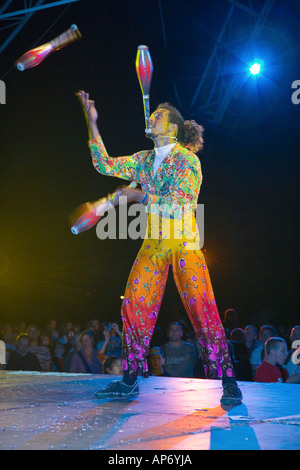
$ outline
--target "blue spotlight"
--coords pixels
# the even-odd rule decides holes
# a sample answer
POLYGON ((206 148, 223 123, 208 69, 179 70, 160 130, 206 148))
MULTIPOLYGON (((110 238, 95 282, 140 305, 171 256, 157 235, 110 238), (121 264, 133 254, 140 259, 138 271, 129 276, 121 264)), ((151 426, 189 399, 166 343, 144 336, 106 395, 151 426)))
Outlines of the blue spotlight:
POLYGON ((255 76, 260 74, 262 70, 263 62, 260 60, 254 60, 256 61, 252 63, 249 68, 250 74, 254 75, 255 76))

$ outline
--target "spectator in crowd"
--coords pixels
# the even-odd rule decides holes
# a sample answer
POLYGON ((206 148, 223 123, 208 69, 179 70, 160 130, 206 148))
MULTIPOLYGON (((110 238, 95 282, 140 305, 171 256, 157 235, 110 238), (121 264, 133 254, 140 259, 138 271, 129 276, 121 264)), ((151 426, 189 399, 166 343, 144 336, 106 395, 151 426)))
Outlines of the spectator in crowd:
POLYGON ((245 340, 244 330, 241 328, 233 328, 235 329, 231 330, 230 335, 229 337, 230 341, 237 341, 244 342, 245 340))
POLYGON ((30 343, 29 345, 32 350, 31 352, 34 352, 34 348, 38 346, 39 345, 40 329, 36 324, 32 324, 28 326, 27 331, 29 338, 30 343))
POLYGON ((165 361, 165 353, 163 349, 159 347, 152 347, 149 352, 148 358, 149 370, 149 374, 153 376, 170 376, 166 371, 164 367, 165 361))
POLYGON ((101 341, 101 338, 102 334, 100 321, 97 319, 92 319, 88 324, 87 330, 92 331, 92 332, 95 338, 96 344, 100 341, 101 341))
POLYGON ((166 356, 165 369, 170 376, 179 377, 194 377, 194 370, 197 357, 195 346, 182 340, 183 333, 183 329, 180 323, 176 322, 172 322, 168 327, 167 332, 168 342, 162 346, 166 356))
POLYGON ((36 355, 40 363, 41 367, 43 371, 48 371, 48 373, 51 369, 51 350, 50 352, 51 344, 51 339, 48 333, 46 332, 45 332, 41 334, 39 338, 39 342, 38 346, 34 347, 29 346, 29 351, 36 355))
POLYGON ((106 356, 113 355, 117 356, 122 357, 122 334, 117 323, 111 323, 113 324, 108 323, 104 328, 104 341, 100 341, 97 345, 96 348, 98 352, 98 357, 100 361, 105 360, 106 356))
POLYGON ((287 343, 288 345, 290 338, 290 330, 292 329, 285 325, 279 325, 277 326, 278 336, 279 336, 283 338, 287 343))
POLYGON ((46 331, 49 333, 51 340, 51 341, 54 345, 59 339, 59 333, 57 327, 57 321, 54 319, 53 319, 49 321, 46 327, 46 331))
POLYGON ((201 378, 206 378, 205 370, 204 365, 202 359, 200 346, 193 328, 189 328, 187 323, 185 322, 181 319, 179 322, 183 327, 185 342, 193 344, 196 350, 197 357, 196 362, 194 369, 194 377, 201 378))
POLYGON ((46 334, 41 337, 41 331, 39 327, 35 323, 28 326, 27 330, 30 342, 29 343, 29 351, 36 356, 40 364, 43 371, 50 371, 51 361, 51 355, 49 345, 50 347, 50 337, 46 334), (45 343, 43 345, 41 342, 42 338, 45 343))
POLYGON ((51 371, 54 372, 69 372, 70 370, 71 359, 71 355, 70 360, 69 366, 67 370, 64 369, 65 363, 65 350, 64 345, 63 345, 58 342, 54 343, 51 358, 52 356, 51 367, 51 371))
POLYGON ((237 380, 246 381, 252 381, 253 377, 252 370, 249 359, 249 353, 246 346, 245 335, 245 331, 241 328, 236 328, 231 331, 229 343, 233 349, 232 362, 233 360, 234 367, 236 374, 237 380))
POLYGON ((22 321, 15 327, 15 330, 17 334, 17 336, 22 333, 26 333, 27 329, 27 325, 26 322, 22 321))
POLYGON ((254 349, 260 344, 258 340, 258 332, 256 327, 252 325, 247 325, 244 329, 244 342, 250 358, 251 355, 254 349))
POLYGON ((4 335, 4 339, 6 351, 6 361, 8 361, 9 357, 12 352, 16 350, 16 342, 17 336, 16 332, 12 329, 8 329, 4 335))
POLYGON ((122 361, 121 357, 120 357, 112 355, 108 356, 104 362, 103 367, 103 372, 104 374, 121 375, 123 374, 122 361))
POLYGON ((254 379, 257 382, 273 383, 274 382, 300 383, 300 374, 295 374, 290 377, 286 369, 283 368, 283 365, 287 357, 287 346, 286 342, 283 338, 277 337, 271 337, 266 341, 265 346, 265 357, 261 364, 257 367, 254 379))
POLYGON ((63 362, 62 360, 63 366, 63 371, 66 372, 70 372, 71 365, 73 356, 75 352, 81 348, 80 337, 80 333, 76 333, 75 327, 74 329, 73 327, 68 330, 67 331, 66 336, 66 340, 65 344, 59 343, 63 348, 63 352, 61 353, 61 349, 56 348, 56 352, 58 356, 59 359, 60 357, 60 353, 61 355, 62 353, 63 362))
POLYGON ((17 370, 26 371, 41 371, 42 369, 40 364, 37 358, 34 354, 29 351, 29 347, 30 339, 27 333, 21 333, 17 338, 16 350, 12 352, 8 360, 6 368, 8 370, 12 370, 19 371, 17 370))
POLYGON ((62 344, 66 344, 68 340, 67 336, 67 332, 71 329, 73 329, 73 325, 72 322, 68 321, 68 322, 63 323, 60 328, 59 337, 59 342, 62 344))
POLYGON ((77 373, 83 373, 102 374, 102 364, 98 361, 96 349, 94 347, 94 339, 93 334, 88 330, 86 330, 81 333, 80 338, 80 349, 73 354, 70 368, 70 372, 77 373))
POLYGON ((273 326, 269 325, 263 325, 260 329, 259 334, 259 338, 260 342, 256 348, 252 351, 250 358, 250 363, 252 368, 253 376, 254 376, 256 370, 258 365, 263 361, 265 352, 264 345, 265 343, 269 338, 277 336, 277 331, 273 326))
POLYGON ((236 310, 232 308, 230 308, 225 311, 224 315, 223 324, 226 334, 227 338, 229 338, 230 334, 230 333, 233 329, 241 327, 240 326, 240 324, 236 310))
POLYGON ((64 357, 66 357, 70 352, 74 352, 77 348, 77 344, 80 333, 77 338, 75 328, 72 327, 66 331, 65 338, 66 341, 65 341, 63 345, 64 349, 64 357))

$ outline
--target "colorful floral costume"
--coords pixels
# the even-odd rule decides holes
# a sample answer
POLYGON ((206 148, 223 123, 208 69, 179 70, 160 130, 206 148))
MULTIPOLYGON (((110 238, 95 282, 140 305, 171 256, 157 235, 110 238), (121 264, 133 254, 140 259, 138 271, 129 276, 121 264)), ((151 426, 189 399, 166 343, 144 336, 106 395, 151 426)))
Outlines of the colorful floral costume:
POLYGON ((177 144, 173 148, 160 165, 155 175, 153 169, 155 154, 154 150, 138 152, 131 156, 113 158, 108 155, 100 137, 89 142, 94 167, 102 174, 118 177, 139 183, 143 192, 147 193, 148 199, 146 210, 148 214, 148 222, 147 233, 129 275, 121 311, 123 326, 123 371, 148 377, 149 373, 147 359, 151 340, 162 301, 170 265, 172 266, 175 283, 198 340, 207 376, 212 378, 233 377, 234 373, 225 334, 218 311, 207 267, 199 243, 199 235, 194 214, 196 209, 202 178, 200 161, 196 155, 177 144))

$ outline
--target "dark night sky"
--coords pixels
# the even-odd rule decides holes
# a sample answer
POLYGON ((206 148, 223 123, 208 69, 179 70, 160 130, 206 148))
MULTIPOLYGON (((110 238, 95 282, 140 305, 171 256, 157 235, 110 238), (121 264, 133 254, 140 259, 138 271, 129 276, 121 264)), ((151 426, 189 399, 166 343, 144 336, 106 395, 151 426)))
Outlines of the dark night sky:
MULTIPOLYGON (((163 0, 110 1, 87 0, 36 12, 0 56, 0 77, 6 84, 6 104, 0 106, 1 139, 0 144, 0 321, 46 321, 51 318, 75 320, 81 322, 97 316, 102 320, 118 320, 121 300, 130 268, 141 244, 140 240, 98 240, 95 228, 76 237, 69 232, 68 215, 78 204, 104 196, 124 181, 99 175, 91 165, 84 117, 74 93, 79 89, 86 89, 95 100, 99 113, 99 128, 111 156, 128 155, 152 145, 145 137, 141 94, 135 70, 135 57, 138 44, 148 44, 154 65, 151 93, 151 107, 167 100, 180 109, 186 119, 194 119, 205 126, 205 147, 200 156, 204 178, 199 201, 205 208, 205 239, 204 248, 221 316, 226 308, 235 307, 243 324, 251 322, 259 325, 265 322, 292 325, 299 322, 299 165, 300 106, 291 102, 291 83, 300 78, 300 8, 297 1, 275 1, 255 46, 248 38, 254 21, 242 11, 234 16, 228 28, 235 42, 233 55, 226 48, 221 58, 225 79, 233 75, 240 85, 239 91, 229 103, 222 122, 217 123, 202 110, 211 87, 209 80, 193 107, 191 101, 232 3, 225 0, 197 1, 163 0), (55 37, 74 23, 78 25, 83 39, 52 55, 36 68, 22 72, 13 68, 14 61, 26 51, 55 37), (241 65, 253 51, 259 51, 265 61, 264 75, 254 81, 246 80, 241 65)), ((183 315, 181 304, 170 277, 159 320, 162 324, 183 315)), ((254 2, 259 12, 263 2, 254 2)))

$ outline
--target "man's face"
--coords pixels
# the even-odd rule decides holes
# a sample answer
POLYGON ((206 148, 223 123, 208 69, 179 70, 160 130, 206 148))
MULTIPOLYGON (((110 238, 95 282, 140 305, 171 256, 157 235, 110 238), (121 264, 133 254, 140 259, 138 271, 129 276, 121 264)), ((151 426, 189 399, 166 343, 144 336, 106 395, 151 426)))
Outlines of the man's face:
POLYGON ((162 108, 158 108, 155 112, 152 113, 149 119, 149 128, 151 132, 148 135, 149 137, 154 138, 158 136, 164 136, 170 134, 170 128, 172 128, 172 126, 169 122, 168 118, 169 114, 168 110, 162 108))
POLYGON ((168 332, 168 336, 171 341, 177 341, 181 339, 183 334, 182 329, 180 325, 171 325, 168 332))

